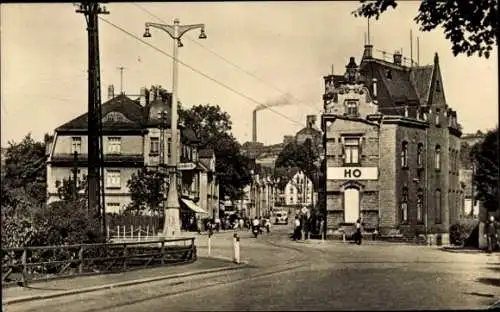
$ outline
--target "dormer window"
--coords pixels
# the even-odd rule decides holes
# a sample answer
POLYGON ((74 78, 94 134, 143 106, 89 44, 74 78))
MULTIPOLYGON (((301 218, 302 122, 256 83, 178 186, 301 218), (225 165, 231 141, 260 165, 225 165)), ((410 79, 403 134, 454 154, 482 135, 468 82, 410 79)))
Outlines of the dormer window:
POLYGON ((436 109, 435 114, 435 124, 436 126, 440 126, 440 109, 436 109))
POLYGON ((386 74, 386 78, 388 79, 392 79, 392 71, 389 69, 387 69, 385 73, 386 74))
POLYGON ((436 89, 435 87, 436 92, 441 92, 441 85, 439 80, 436 80, 436 89))
POLYGON ((346 115, 351 116, 358 116, 358 102, 354 100, 347 100, 346 103, 346 115))

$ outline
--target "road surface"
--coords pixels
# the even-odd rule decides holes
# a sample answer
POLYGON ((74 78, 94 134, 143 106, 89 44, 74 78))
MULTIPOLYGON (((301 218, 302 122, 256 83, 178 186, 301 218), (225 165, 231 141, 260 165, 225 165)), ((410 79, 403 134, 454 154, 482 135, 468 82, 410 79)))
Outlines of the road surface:
MULTIPOLYGON (((273 233, 255 239, 250 237, 250 233, 241 232, 241 247, 242 257, 250 262, 251 267, 235 271, 211 274, 189 278, 176 279, 90 293, 11 305, 5 311, 75 311, 79 312, 102 311, 178 311, 201 310, 208 311, 239 310, 374 310, 487 308, 500 299, 500 259, 498 255, 453 253, 423 246, 368 242, 360 246, 329 241, 323 243, 316 241, 312 243, 292 242, 287 238, 287 226, 274 226, 273 233)), ((225 241, 220 235, 215 237, 218 250, 231 254, 230 237, 225 241)), ((207 252, 202 245, 199 253, 207 252)))

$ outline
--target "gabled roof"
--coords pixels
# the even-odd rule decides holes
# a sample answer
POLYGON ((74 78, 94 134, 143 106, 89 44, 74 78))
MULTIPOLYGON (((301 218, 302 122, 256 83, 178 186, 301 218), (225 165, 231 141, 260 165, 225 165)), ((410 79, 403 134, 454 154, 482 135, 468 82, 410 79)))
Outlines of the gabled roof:
POLYGON ((420 100, 420 105, 426 105, 428 100, 430 91, 432 76, 434 69, 434 65, 430 65, 426 66, 423 66, 411 68, 410 77, 417 94, 420 100))
POLYGON ((302 170, 298 167, 293 167, 289 168, 277 168, 275 171, 275 178, 277 178, 280 180, 278 184, 278 188, 283 190, 288 183, 297 173, 301 171, 302 170))
MULTIPOLYGON (((125 95, 121 94, 102 104, 101 109, 103 117, 110 112, 115 112, 123 114, 124 117, 131 122, 107 122, 103 124, 103 129, 119 129, 123 128, 132 129, 139 129, 142 127, 144 119, 143 108, 140 104, 125 95)), ((56 131, 65 130, 84 130, 88 128, 88 114, 86 113, 56 128, 56 131)))
POLYGON ((320 135, 322 134, 321 131, 312 127, 304 127, 304 128, 297 132, 296 135, 305 134, 320 135))

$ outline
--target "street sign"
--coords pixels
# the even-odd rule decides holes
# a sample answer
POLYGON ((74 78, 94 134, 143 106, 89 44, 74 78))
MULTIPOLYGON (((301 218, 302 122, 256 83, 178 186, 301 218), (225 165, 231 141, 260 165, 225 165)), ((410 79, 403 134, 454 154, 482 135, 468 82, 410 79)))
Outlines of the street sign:
POLYGON ((196 168, 196 164, 192 163, 178 163, 177 165, 177 169, 180 170, 192 170, 196 168))

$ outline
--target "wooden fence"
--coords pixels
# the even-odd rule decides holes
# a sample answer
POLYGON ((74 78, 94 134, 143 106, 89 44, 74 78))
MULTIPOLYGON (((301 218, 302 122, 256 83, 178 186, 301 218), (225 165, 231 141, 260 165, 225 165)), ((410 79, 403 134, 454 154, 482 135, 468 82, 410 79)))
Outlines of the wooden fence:
POLYGON ((172 263, 192 262, 196 260, 196 247, 194 243, 194 238, 180 238, 176 239, 162 239, 154 241, 71 245, 65 246, 46 246, 34 247, 2 248, 2 286, 8 286, 14 284, 20 284, 26 286, 30 281, 43 280, 81 275, 89 275, 124 271, 172 263))

